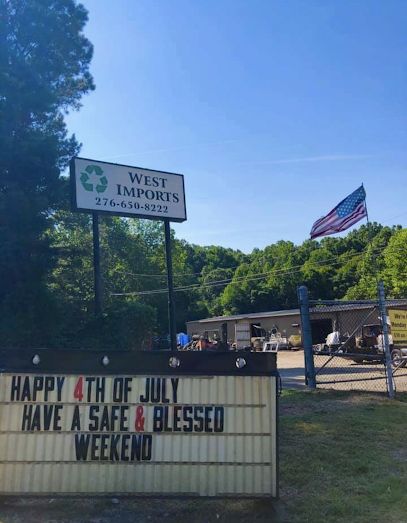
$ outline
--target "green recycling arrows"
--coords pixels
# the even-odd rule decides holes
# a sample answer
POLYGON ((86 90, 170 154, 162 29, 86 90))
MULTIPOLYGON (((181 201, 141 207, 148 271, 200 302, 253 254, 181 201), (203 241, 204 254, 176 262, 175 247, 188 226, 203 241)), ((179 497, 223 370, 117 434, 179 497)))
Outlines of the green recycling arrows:
POLYGON ((104 174, 103 176, 103 169, 98 165, 90 164, 81 172, 80 179, 81 183, 84 189, 89 192, 93 192, 95 187, 97 193, 103 193, 106 189, 108 185, 108 180, 104 174), (96 175, 98 178, 95 179, 96 183, 91 181, 91 175, 96 175))

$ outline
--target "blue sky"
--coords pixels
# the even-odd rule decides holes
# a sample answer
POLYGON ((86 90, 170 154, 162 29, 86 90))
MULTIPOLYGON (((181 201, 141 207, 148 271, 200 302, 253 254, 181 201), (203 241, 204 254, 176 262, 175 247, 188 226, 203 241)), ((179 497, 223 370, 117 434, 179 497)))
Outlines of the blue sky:
POLYGON ((407 3, 403 0, 335 0, 114 0, 84 0, 90 18, 85 32, 96 48, 91 69, 97 89, 84 98, 82 110, 67 117, 69 128, 83 144, 81 155, 90 158, 185 174, 188 221, 174 225, 178 237, 202 245, 216 244, 248 251, 283 239, 299 243, 308 237, 313 222, 364 182, 370 219, 387 224, 407 224, 407 127, 407 3))

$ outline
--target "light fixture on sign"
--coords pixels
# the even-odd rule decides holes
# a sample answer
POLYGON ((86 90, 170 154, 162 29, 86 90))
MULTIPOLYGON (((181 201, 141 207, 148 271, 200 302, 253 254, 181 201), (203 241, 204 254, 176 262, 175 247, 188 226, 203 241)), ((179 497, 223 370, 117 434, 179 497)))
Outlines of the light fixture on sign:
POLYGON ((169 360, 169 366, 173 368, 176 368, 180 366, 180 361, 178 357, 172 356, 169 360))
POLYGON ((38 354, 34 355, 34 356, 32 360, 32 362, 34 365, 38 365, 40 362, 40 358, 38 354))
POLYGON ((237 368, 240 369, 241 369, 246 366, 246 360, 244 358, 240 357, 238 358, 237 358, 235 363, 237 368))
POLYGON ((110 362, 109 358, 107 357, 109 356, 104 356, 102 359, 102 364, 105 366, 107 366, 110 362))

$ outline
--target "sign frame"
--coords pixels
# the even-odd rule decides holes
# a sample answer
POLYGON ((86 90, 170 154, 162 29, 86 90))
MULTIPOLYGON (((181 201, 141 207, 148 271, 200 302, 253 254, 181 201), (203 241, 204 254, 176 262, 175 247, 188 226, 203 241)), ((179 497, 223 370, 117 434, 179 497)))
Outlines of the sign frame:
MULTIPOLYGON (((70 175, 71 209, 75 212, 80 212, 92 214, 93 240, 94 286, 94 306, 96 318, 100 316, 102 312, 102 294, 103 296, 100 261, 99 224, 99 215, 119 216, 128 218, 147 219, 162 221, 164 225, 168 291, 168 309, 170 340, 171 350, 177 351, 173 279, 170 221, 181 223, 187 220, 184 176, 178 173, 174 173, 115 163, 74 156, 70 162, 70 175), (118 212, 113 210, 105 211, 103 209, 97 209, 78 206, 77 195, 77 185, 76 160, 97 164, 101 164, 135 170, 139 169, 151 173, 181 177, 182 187, 183 218, 160 215, 145 215, 141 213, 134 213, 118 212)), ((100 187, 106 186, 103 191, 99 190, 102 195, 108 184, 108 180, 101 170, 100 177, 100 187)), ((89 165, 85 168, 87 180, 80 180, 84 186, 89 181, 88 174, 89 165)), ((164 178, 157 177, 156 182, 161 178, 164 189, 164 178)), ((90 190, 93 192, 93 185, 90 190)), ((98 192, 98 185, 95 190, 98 192)))
POLYGON ((165 221, 181 223, 187 220, 187 216, 185 194, 185 188, 184 175, 166 171, 160 171, 138 166, 109 162, 76 156, 70 160, 70 176, 71 198, 71 207, 75 212, 90 213, 96 213, 101 215, 120 216, 129 218, 148 219, 161 221, 165 221), (78 207, 76 186, 77 182, 77 176, 75 164, 75 160, 82 160, 87 162, 100 163, 107 165, 132 169, 140 169, 151 173, 168 175, 181 177, 182 181, 183 202, 184 216, 183 218, 176 218, 164 215, 160 216, 155 216, 141 213, 129 213, 114 210, 110 211, 82 207, 78 207))
POLYGON ((0 353, 0 406, 2 426, 2 450, 0 495, 98 495, 212 497, 236 496, 278 498, 279 492, 279 376, 274 353, 200 352, 178 352, 176 358, 170 351, 144 352, 125 351, 26 349, 2 349, 0 353), (128 458, 130 439, 140 445, 148 438, 149 455, 128 458), (123 442, 110 457, 102 456, 101 443, 112 440, 123 442), (192 409, 203 420, 199 426, 186 431, 186 408, 192 421, 192 409), (210 448, 202 459, 196 459, 194 452, 201 441, 210 448), (73 454, 85 439, 91 440, 94 435, 99 446, 89 447, 73 454), (69 440, 72 444, 71 451, 61 456, 61 441, 69 440), (98 480, 105 472, 116 470, 107 484, 98 480), (60 478, 69 470, 70 480, 54 482, 56 475, 60 478), (154 479, 159 471, 165 471, 157 487, 154 479), (222 424, 215 431, 216 408, 222 424), (249 449, 249 458, 241 459, 241 449, 249 449), (180 479, 180 484, 174 488, 172 473, 180 479), (9 458, 6 449, 12 441, 14 449, 9 458), (236 424, 236 408, 240 413, 236 424), (109 423, 102 426, 102 418, 109 423), (127 455, 122 456, 124 445, 127 455), (142 406, 143 413, 136 412, 142 406))

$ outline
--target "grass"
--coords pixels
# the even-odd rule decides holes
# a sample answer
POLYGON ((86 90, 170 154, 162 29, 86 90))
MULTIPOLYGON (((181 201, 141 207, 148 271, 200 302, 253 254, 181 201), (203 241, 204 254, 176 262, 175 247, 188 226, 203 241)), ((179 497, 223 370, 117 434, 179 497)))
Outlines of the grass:
POLYGON ((279 505, 282 521, 299 522, 382 522, 407 522, 407 397, 391 401, 382 396, 321 391, 312 392, 286 391, 281 399, 280 438, 280 462, 281 488, 279 505))
POLYGON ((303 391, 284 391, 280 404, 280 499, 276 501, 249 499, 189 499, 129 498, 113 504, 111 498, 93 498, 77 499, 73 502, 62 498, 18 499, 0 499, 0 523, 67 523, 80 523, 89 522, 108 523, 153 522, 157 521, 174 522, 184 521, 200 523, 219 522, 318 523, 342 523, 407 522, 407 395, 393 401, 379 395, 318 390, 313 392, 303 391))

